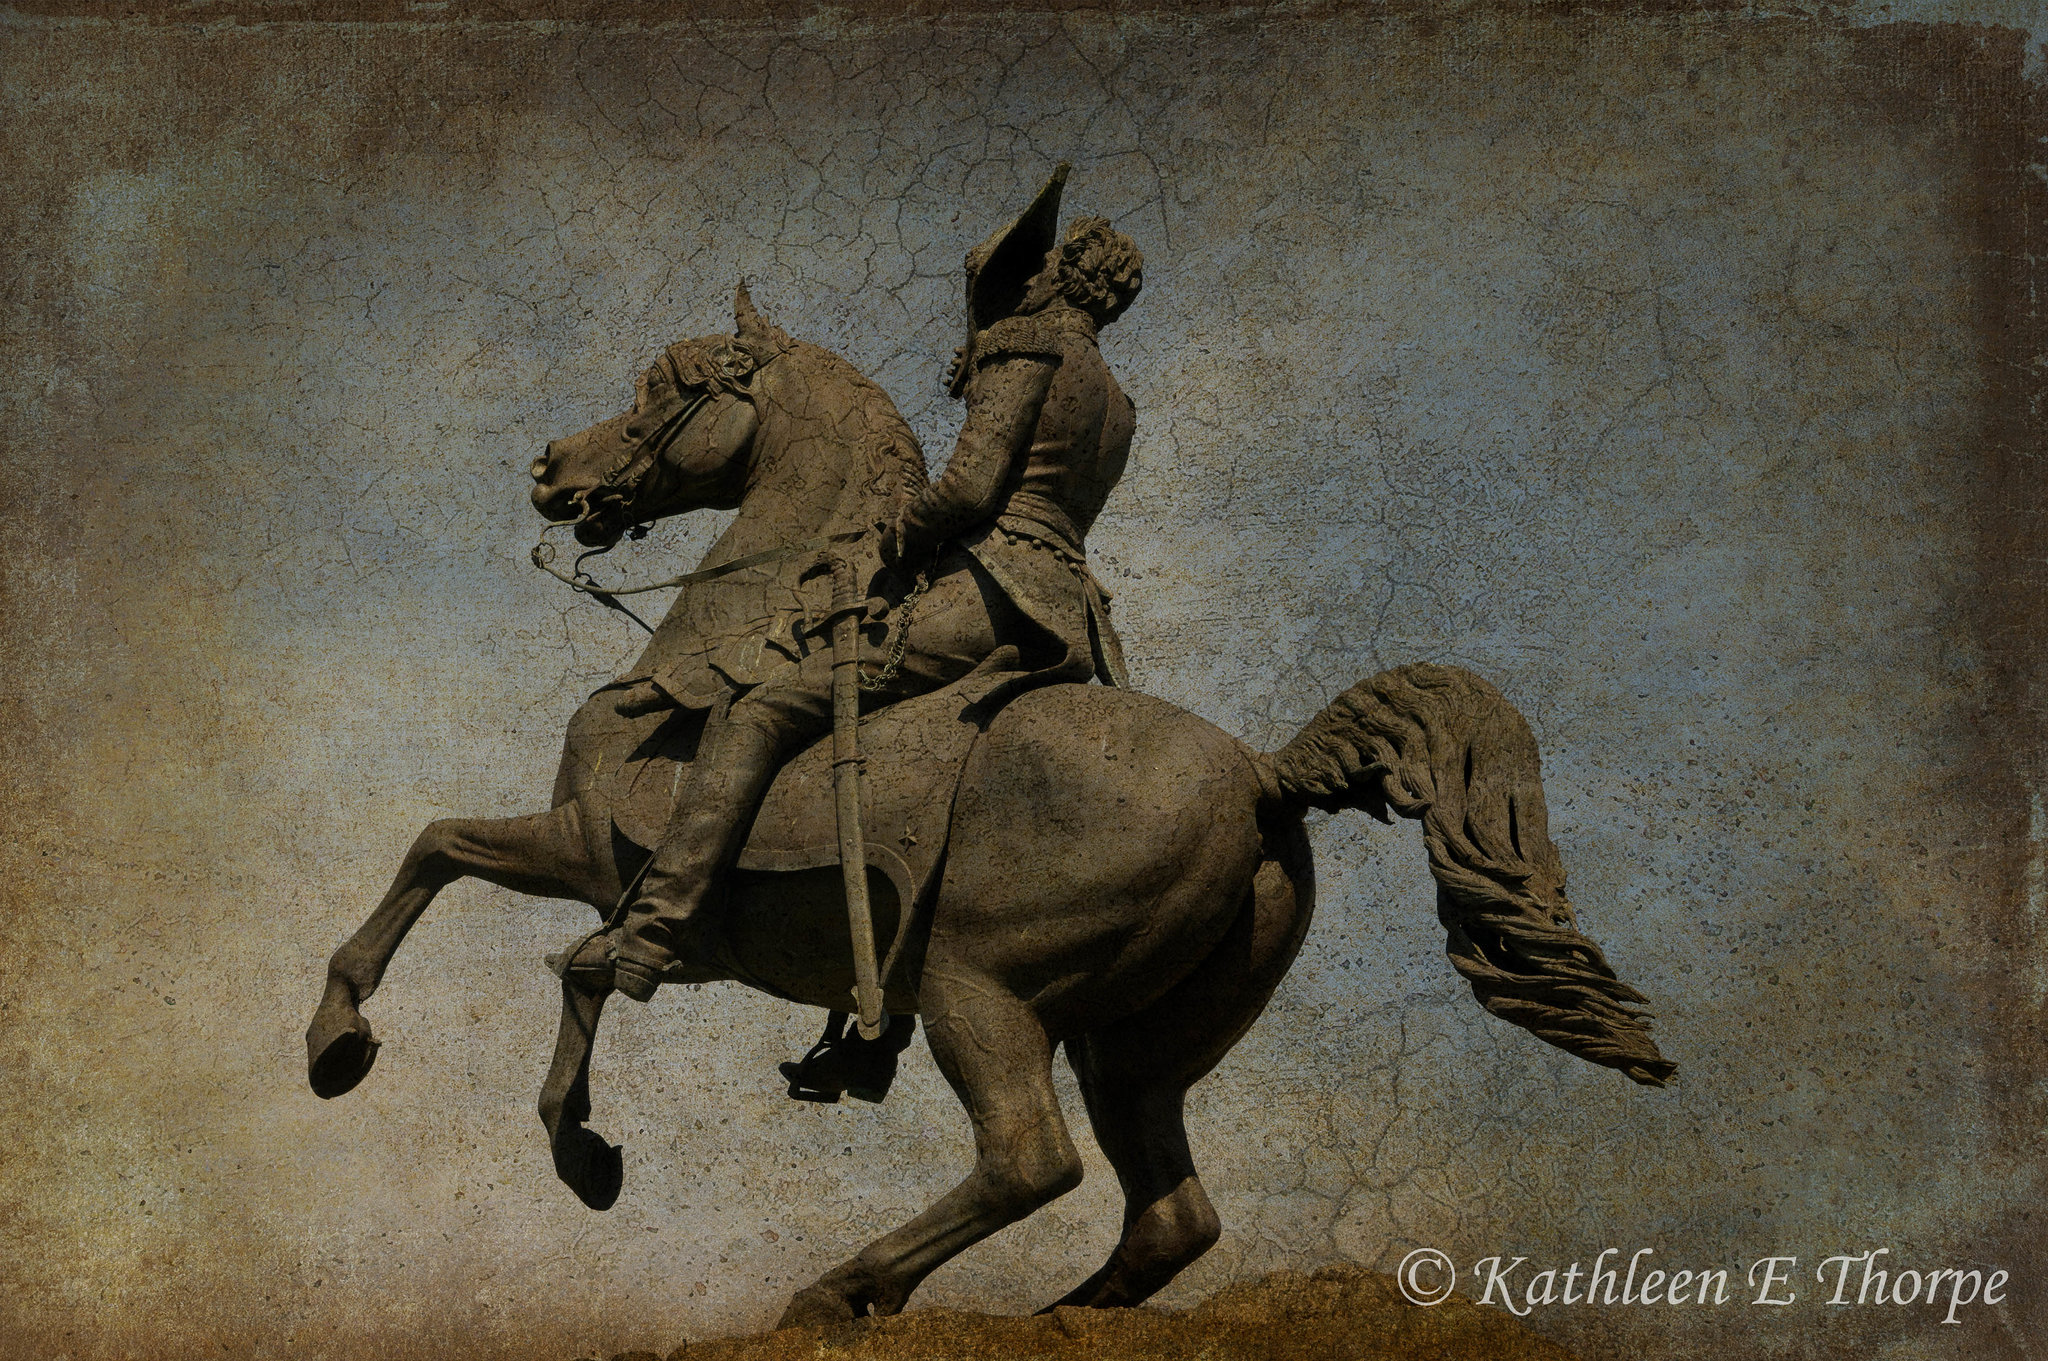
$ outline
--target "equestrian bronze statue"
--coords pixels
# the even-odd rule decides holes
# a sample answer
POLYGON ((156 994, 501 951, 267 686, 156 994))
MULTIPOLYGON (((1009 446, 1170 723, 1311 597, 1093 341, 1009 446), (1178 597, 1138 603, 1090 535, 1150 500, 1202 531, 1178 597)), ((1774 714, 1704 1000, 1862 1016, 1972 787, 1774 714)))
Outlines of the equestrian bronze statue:
MULTIPOLYGON (((533 504, 594 556, 653 519, 714 507, 739 513, 679 591, 638 662, 571 719, 550 811, 514 819, 442 819, 421 832, 373 916, 332 957, 325 994, 307 1034, 310 1082, 323 1098, 348 1092, 370 1072, 378 1046, 361 1012, 406 933, 442 887, 464 876, 596 908, 600 924, 550 960, 562 980, 562 1024, 540 1104, 559 1176, 590 1207, 608 1209, 622 1188, 620 1151, 587 1128, 591 1044, 610 995, 645 1001, 664 983, 731 980, 834 1014, 824 1041, 787 1072, 795 1096, 880 1098, 915 1022, 974 1123, 977 1163, 960 1185, 792 1298, 785 1326, 896 1312, 939 1264, 1074 1187, 1082 1171, 1052 1084, 1052 1056, 1061 1043, 1127 1200, 1122 1237, 1106 1263, 1058 1303, 1110 1308, 1143 1302, 1216 1242, 1221 1227, 1193 1167, 1182 1121, 1186 1093, 1252 1025, 1295 957, 1314 905, 1306 809, 1354 809, 1421 822, 1451 960, 1484 1008, 1558 1046, 1650 1086, 1670 1080, 1636 994, 1578 929, 1547 822, 1535 742, 1523 717, 1487 682, 1460 668, 1415 664, 1372 676, 1337 697, 1279 752, 1257 752, 1192 714, 1129 689, 1105 594, 1087 567, 1086 535, 1125 467, 1135 417, 1096 343, 1142 288, 1140 252, 1101 218, 1057 225, 1064 165, 1024 213, 967 255, 968 332, 947 381, 967 407, 956 451, 935 483, 908 427, 883 391, 836 355, 787 335, 738 293, 734 332, 671 345, 640 378, 632 410, 550 445, 533 466, 533 504)), ((541 565, 611 605, 629 592, 556 567, 544 548, 541 565)))

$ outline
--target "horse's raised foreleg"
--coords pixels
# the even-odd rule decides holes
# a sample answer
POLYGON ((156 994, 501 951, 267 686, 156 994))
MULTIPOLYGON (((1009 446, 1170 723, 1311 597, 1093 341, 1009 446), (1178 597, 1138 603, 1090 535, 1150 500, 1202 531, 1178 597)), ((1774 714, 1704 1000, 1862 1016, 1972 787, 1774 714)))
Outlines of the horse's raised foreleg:
POLYGON ((309 1082, 317 1095, 328 1099, 353 1089, 373 1066, 378 1043, 358 1008, 373 994, 399 945, 442 888, 458 879, 473 876, 522 893, 608 905, 620 891, 611 857, 591 847, 579 803, 569 802, 547 813, 508 819, 447 819, 433 822, 414 840, 387 894, 367 921, 331 956, 325 992, 307 1033, 309 1082))
POLYGON ((977 1165, 967 1178, 909 1224, 875 1242, 793 1298, 779 1327, 826 1325, 869 1314, 896 1314, 923 1278, 957 1253, 1079 1185, 1083 1166, 1067 1132, 1051 1079, 1051 1044, 1036 1014, 992 980, 935 962, 926 966, 919 1003, 932 1053, 972 1118, 976 1137, 977 1165))
POLYGON ((590 1209, 607 1210, 616 1202, 623 1179, 621 1150, 584 1126, 590 1114, 589 1069, 591 1054, 604 1003, 611 991, 602 937, 586 945, 584 954, 598 965, 587 973, 573 962, 564 970, 562 1015, 553 1060, 540 1097, 540 1113, 546 1127, 558 1176, 590 1209))

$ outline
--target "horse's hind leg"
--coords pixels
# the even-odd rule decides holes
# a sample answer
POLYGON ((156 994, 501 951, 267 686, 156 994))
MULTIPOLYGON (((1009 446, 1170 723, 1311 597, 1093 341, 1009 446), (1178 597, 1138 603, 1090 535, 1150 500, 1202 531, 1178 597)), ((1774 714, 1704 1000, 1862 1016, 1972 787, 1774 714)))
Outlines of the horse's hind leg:
POLYGON ((309 1082, 316 1094, 326 1099, 348 1092, 366 1076, 375 1059, 377 1042, 358 1008, 372 995, 401 942, 441 889, 467 875, 524 893, 606 904, 620 892, 611 857, 592 849, 579 803, 571 801, 543 814, 504 819, 444 819, 428 825, 408 851, 387 894, 367 921, 331 956, 325 993, 307 1033, 309 1082))
POLYGON ((1069 1061, 1079 1075, 1095 1137, 1118 1175, 1126 1205, 1121 1238, 1104 1266, 1056 1304, 1092 1307, 1127 1307, 1143 1302, 1209 1249, 1220 1237, 1220 1221, 1203 1188, 1190 1154, 1183 1118, 1184 1097, 1191 1081, 1176 1068, 1162 1071, 1161 1037, 1141 1039, 1134 1035, 1100 1033, 1068 1042, 1069 1061))
POLYGON ((921 985, 920 1006, 931 1051, 973 1120, 978 1158, 973 1173, 922 1214, 794 1296, 780 1327, 828 1324, 867 1314, 896 1314, 925 1276, 963 1249, 1027 1215, 1080 1183, 1082 1166, 1066 1129, 1051 1079, 1051 1044, 1036 1014, 991 979, 929 963, 921 985))
POLYGON ((1057 1304, 1123 1308, 1144 1302, 1215 1244, 1221 1223, 1200 1182, 1189 1150, 1183 1115, 1186 1091, 1221 1059, 1258 1017, 1294 957, 1309 917, 1306 846, 1300 847, 1302 878, 1270 859, 1259 871, 1247 910, 1202 966, 1143 1012, 1067 1043, 1068 1059, 1078 1078, 1098 1143, 1116 1171, 1127 1201, 1121 1238, 1104 1266, 1057 1304))

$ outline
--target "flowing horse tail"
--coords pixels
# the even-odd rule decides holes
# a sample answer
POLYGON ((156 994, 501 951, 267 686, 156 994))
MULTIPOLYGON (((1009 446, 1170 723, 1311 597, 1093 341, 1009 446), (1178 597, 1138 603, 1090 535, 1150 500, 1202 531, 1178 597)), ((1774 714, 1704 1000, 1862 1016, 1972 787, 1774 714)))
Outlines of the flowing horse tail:
POLYGON ((1271 759, 1283 802, 1298 807, 1361 809, 1390 824, 1394 812, 1422 823, 1450 958, 1485 1009, 1590 1062, 1616 1068, 1638 1083, 1661 1087, 1677 1073, 1651 1040, 1644 996, 1618 978, 1597 945, 1576 928, 1559 854, 1549 837, 1536 743, 1525 719, 1490 683, 1461 668, 1417 663, 1369 677, 1336 698, 1271 759))

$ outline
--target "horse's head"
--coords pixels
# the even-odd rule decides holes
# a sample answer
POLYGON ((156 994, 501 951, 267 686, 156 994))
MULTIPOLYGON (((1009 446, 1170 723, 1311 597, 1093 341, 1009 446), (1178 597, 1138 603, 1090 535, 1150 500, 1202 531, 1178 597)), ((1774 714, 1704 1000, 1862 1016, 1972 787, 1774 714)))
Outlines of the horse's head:
POLYGON ((633 526, 691 510, 735 507, 746 489, 750 452, 760 423, 751 391, 756 372, 788 347, 787 337, 757 316, 742 285, 736 306, 737 332, 682 341, 667 348, 638 379, 632 408, 577 434, 551 441, 531 466, 533 504, 550 522, 575 521, 575 537, 588 547, 607 547, 633 526))

